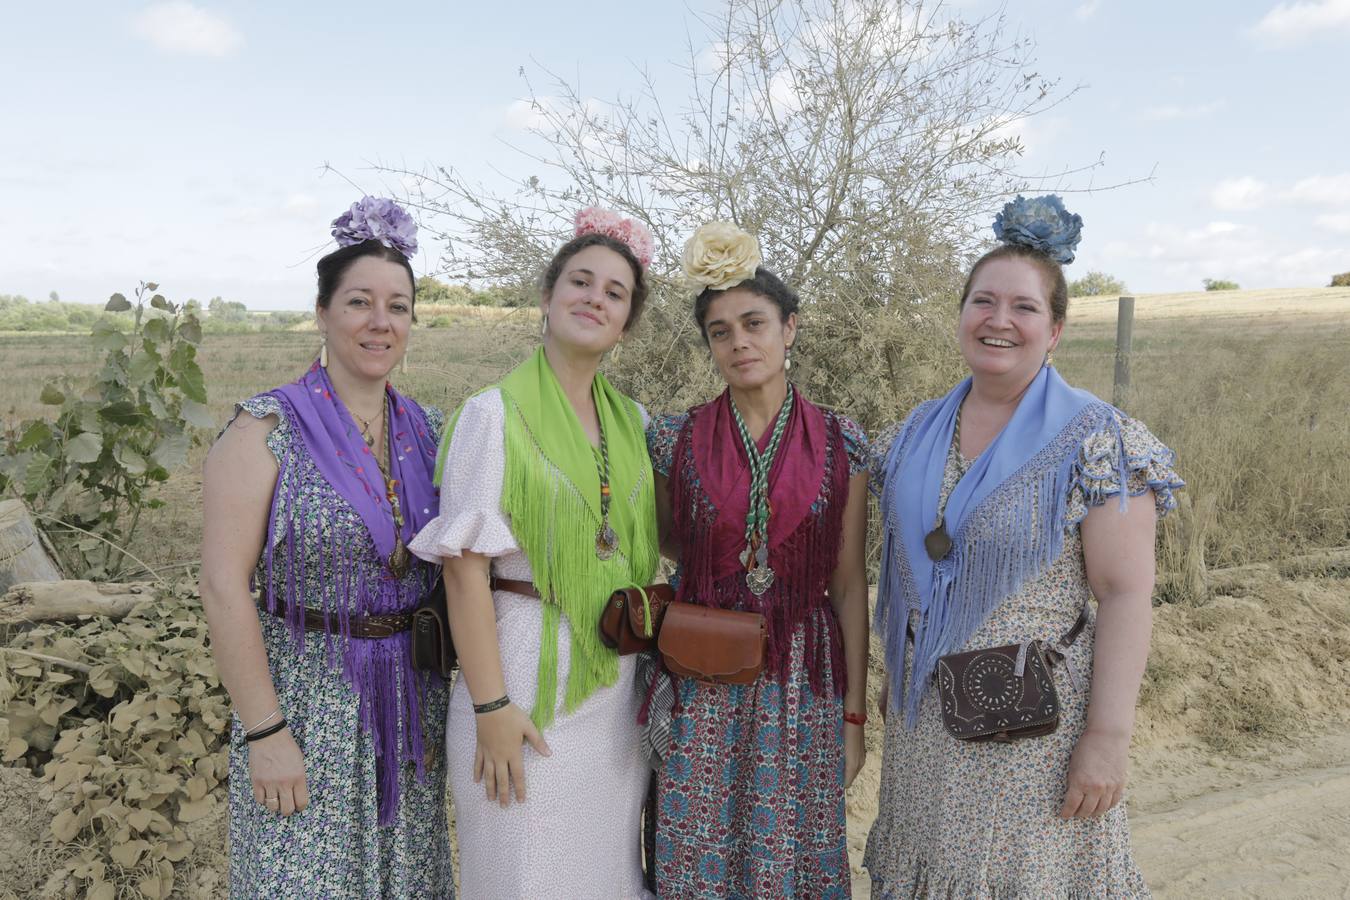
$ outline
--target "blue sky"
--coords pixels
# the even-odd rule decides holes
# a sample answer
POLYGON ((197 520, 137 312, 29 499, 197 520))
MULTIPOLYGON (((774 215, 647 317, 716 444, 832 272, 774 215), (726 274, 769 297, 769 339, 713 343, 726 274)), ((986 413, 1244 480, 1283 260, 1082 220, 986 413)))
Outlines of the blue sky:
MULTIPOLYGON (((683 97, 686 35, 702 40, 695 13, 718 8, 711 0, 670 3, 411 2, 388 5, 377 15, 367 3, 79 1, 11 7, 0 30, 0 228, 0 293, 94 301, 154 278, 171 299, 227 297, 257 308, 307 308, 313 299, 313 253, 327 241, 327 223, 357 197, 357 189, 322 166, 330 164, 372 194, 386 186, 369 164, 450 165, 493 183, 494 167, 520 179, 532 173, 504 144, 521 138, 524 67, 538 88, 547 83, 541 66, 578 80, 585 94, 607 99, 636 87, 635 65, 649 67, 665 94, 683 97)), ((1152 182, 1065 198, 1087 223, 1074 275, 1098 268, 1118 276, 1137 292, 1195 290, 1205 276, 1235 279, 1245 287, 1319 286, 1350 266, 1350 80, 1335 71, 1350 49, 1350 0, 1247 0, 1219 3, 1023 0, 1004 8, 1011 26, 1036 39, 1037 70, 1081 88, 1071 99, 1021 127, 1024 172, 1049 175, 1105 157, 1090 177, 1097 185, 1153 176, 1152 182)), ((949 3, 955 15, 978 16, 998 8, 982 0, 949 3)), ((435 272, 438 247, 426 244, 415 267, 435 272)))

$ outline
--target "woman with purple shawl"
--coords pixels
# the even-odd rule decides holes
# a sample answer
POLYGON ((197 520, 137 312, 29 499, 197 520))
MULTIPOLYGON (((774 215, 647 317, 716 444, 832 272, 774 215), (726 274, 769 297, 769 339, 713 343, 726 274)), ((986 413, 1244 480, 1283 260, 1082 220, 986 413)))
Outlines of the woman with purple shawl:
MULTIPOLYGON (((656 892, 662 898, 842 898, 851 892, 843 792, 863 764, 867 656, 866 505, 866 442, 853 421, 813 404, 786 378, 797 330, 798 296, 760 263, 757 240, 729 222, 701 226, 685 248, 685 275, 701 289, 693 313, 727 387, 719 397, 682 415, 657 417, 649 424, 648 443, 657 477, 657 506, 664 552, 679 562, 676 599, 720 609, 760 612, 767 636, 763 669, 753 684, 728 685, 675 676, 668 739, 654 749, 659 757, 654 846, 656 892)), ((656 721, 665 720, 663 685, 658 682, 645 712, 656 721)))
POLYGON ((205 520, 201 588, 216 663, 235 708, 230 748, 230 893, 231 897, 448 897, 453 895, 444 794, 443 740, 448 685, 410 668, 409 614, 440 577, 438 568, 413 557, 406 546, 438 509, 438 492, 431 482, 442 416, 400 395, 385 379, 405 354, 413 313, 415 280, 407 257, 416 249, 413 220, 391 201, 366 197, 333 223, 340 248, 319 260, 316 312, 322 343, 319 358, 298 381, 245 400, 208 455, 203 482, 205 520))
POLYGON ((1069 298, 1062 265, 1072 262, 1082 223, 1053 196, 1009 203, 993 229, 1003 243, 976 261, 961 296, 957 336, 970 375, 942 398, 926 401, 873 445, 885 533, 874 628, 886 646, 882 709, 887 710, 879 808, 864 855, 875 897, 1147 897, 1148 889, 1133 859, 1123 797, 1136 698, 1148 653, 1156 518, 1174 506, 1173 492, 1183 486, 1172 467, 1174 455, 1142 425, 1086 391, 1069 386, 1053 367, 1052 352, 1062 336, 1069 298), (1027 709, 1020 668, 1035 641, 1045 648, 1058 698, 1054 731, 1018 738, 1007 730, 1027 709), (983 655, 958 680, 963 697, 979 697, 980 705, 950 702, 952 654, 1020 645, 1014 665, 983 655), (993 740, 957 739, 982 727, 993 740), (941 671, 945 688, 940 700, 935 673, 941 671), (950 734, 943 715, 957 723, 950 734))

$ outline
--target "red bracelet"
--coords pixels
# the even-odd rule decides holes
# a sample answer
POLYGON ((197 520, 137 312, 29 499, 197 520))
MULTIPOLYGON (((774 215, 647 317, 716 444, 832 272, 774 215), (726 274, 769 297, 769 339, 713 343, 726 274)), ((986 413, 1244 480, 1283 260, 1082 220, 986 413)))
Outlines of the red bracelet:
POLYGON ((845 711, 843 714, 843 718, 846 723, 860 726, 864 726, 867 720, 867 716, 865 712, 861 713, 856 713, 845 711))

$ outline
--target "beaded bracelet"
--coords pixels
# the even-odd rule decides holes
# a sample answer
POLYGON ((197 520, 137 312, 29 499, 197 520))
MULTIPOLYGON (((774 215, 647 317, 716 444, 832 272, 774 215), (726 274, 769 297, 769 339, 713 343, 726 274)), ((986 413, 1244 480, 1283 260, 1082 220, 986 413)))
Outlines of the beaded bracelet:
POLYGON ((264 730, 252 733, 246 733, 244 737, 246 742, 254 742, 272 736, 287 727, 287 722, 284 718, 264 730))
POLYGON ((508 695, 504 695, 496 700, 481 704, 473 704, 473 710, 475 714, 482 714, 492 712, 508 705, 510 702, 508 695))
POLYGON ((865 712, 861 713, 856 713, 845 711, 843 714, 843 719, 846 723, 860 726, 864 726, 868 717, 865 712))

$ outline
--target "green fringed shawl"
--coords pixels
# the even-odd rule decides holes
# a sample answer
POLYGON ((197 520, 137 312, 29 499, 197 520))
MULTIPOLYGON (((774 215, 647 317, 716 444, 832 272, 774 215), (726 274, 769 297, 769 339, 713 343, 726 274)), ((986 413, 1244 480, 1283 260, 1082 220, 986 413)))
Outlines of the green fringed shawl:
MULTIPOLYGON (((618 677, 618 655, 599 641, 598 623, 603 608, 614 589, 649 583, 658 565, 658 551, 653 480, 640 413, 636 403, 617 391, 598 373, 591 390, 609 450, 611 491, 610 524, 619 538, 619 550, 606 562, 596 556, 595 539, 601 523, 598 452, 591 444, 541 348, 498 383, 504 406, 505 471, 500 506, 520 547, 531 564, 534 582, 544 602, 536 700, 530 717, 541 730, 554 721, 557 704, 558 627, 561 615, 571 624, 571 658, 563 708, 571 713, 600 686, 614 685, 618 677)), ((459 417, 458 410, 444 431, 435 473, 439 485, 445 455, 459 417)))

